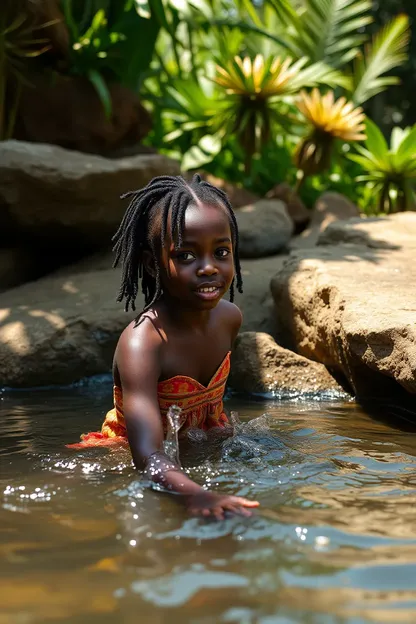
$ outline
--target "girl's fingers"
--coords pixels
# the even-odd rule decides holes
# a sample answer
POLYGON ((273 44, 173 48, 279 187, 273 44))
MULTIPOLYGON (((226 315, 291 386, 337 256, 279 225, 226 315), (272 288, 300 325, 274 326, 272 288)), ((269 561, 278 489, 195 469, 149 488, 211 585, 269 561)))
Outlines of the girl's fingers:
POLYGON ((257 507, 261 504, 257 501, 250 501, 250 500, 238 497, 236 497, 235 502, 243 507, 250 507, 252 508, 257 507))
POLYGON ((247 509, 236 503, 232 505, 227 506, 227 509, 238 515, 249 517, 252 515, 252 512, 247 509))

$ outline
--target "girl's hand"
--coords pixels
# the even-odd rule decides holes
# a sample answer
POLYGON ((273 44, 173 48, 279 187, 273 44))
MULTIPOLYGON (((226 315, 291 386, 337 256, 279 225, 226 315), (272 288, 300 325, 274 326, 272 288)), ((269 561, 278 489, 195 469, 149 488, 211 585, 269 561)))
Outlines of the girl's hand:
POLYGON ((246 508, 254 508, 259 506, 258 502, 235 496, 218 494, 212 492, 202 491, 186 497, 186 505, 189 512, 193 515, 197 515, 205 517, 214 517, 219 520, 224 519, 226 511, 245 516, 251 516, 253 513, 246 508))

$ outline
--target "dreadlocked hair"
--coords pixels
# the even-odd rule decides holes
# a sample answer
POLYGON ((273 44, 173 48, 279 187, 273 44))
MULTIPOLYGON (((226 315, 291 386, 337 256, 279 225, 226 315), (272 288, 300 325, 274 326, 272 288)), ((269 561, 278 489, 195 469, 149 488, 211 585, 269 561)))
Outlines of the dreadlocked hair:
POLYGON ((184 227, 186 209, 192 203, 198 200, 208 204, 224 207, 228 214, 233 245, 235 276, 230 287, 230 302, 234 299, 234 286, 242 294, 242 281, 238 247, 239 239, 236 218, 227 196, 222 190, 201 179, 200 175, 195 174, 189 185, 182 176, 160 176, 153 178, 142 190, 125 193, 121 198, 131 198, 130 203, 116 233, 113 237, 114 245, 113 250, 116 255, 113 268, 121 261, 122 265, 121 285, 117 299, 118 303, 125 299, 125 310, 134 309, 140 281, 145 303, 142 313, 147 311, 162 294, 161 277, 160 251, 164 244, 167 232, 168 218, 171 214, 171 236, 178 248, 182 243, 182 235, 184 227), (143 252, 148 249, 151 251, 155 267, 155 277, 151 276, 143 264, 143 252))

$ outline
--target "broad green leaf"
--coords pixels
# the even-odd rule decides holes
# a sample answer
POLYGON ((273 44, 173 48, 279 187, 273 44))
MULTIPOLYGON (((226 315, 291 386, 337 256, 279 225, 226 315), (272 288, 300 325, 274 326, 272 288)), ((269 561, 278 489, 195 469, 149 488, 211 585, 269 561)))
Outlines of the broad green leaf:
POLYGON ((397 126, 392 129, 390 144, 390 149, 392 153, 397 153, 401 144, 405 138, 409 133, 410 129, 403 129, 397 126))
POLYGON ((198 168, 207 163, 212 161, 215 156, 220 152, 222 143, 219 137, 214 135, 204 135, 197 145, 192 147, 189 151, 184 154, 182 162, 182 167, 185 171, 198 168))
POLYGON ((416 124, 408 133, 406 137, 402 141, 397 151, 397 154, 401 162, 405 162, 407 160, 413 160, 416 164, 416 124))
POLYGON ((339 71, 322 62, 318 62, 310 65, 302 70, 292 81, 292 91, 296 91, 306 87, 312 87, 320 85, 325 85, 333 87, 340 86, 346 87, 349 83, 347 77, 339 71))
POLYGON ((374 167, 374 163, 368 158, 364 156, 362 156, 358 154, 353 153, 351 154, 347 154, 348 159, 358 164, 368 171, 372 171, 374 167))
POLYGON ((355 178, 355 181, 358 182, 377 182, 378 178, 374 175, 369 174, 367 175, 361 175, 355 178))
POLYGON ((366 133, 367 137, 366 144, 367 149, 379 160, 385 158, 389 150, 388 145, 382 133, 376 124, 368 118, 366 120, 366 133))
POLYGON ((356 151, 364 157, 370 162, 372 163, 372 169, 383 169, 386 165, 388 159, 387 158, 388 155, 386 153, 385 159, 380 159, 374 154, 360 144, 356 143, 354 147, 356 151))

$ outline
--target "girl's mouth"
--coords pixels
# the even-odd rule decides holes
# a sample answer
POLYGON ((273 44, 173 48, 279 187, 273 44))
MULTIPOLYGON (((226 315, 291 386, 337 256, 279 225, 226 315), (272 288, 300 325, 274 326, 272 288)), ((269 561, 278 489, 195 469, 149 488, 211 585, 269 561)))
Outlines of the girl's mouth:
POLYGON ((220 288, 217 286, 201 286, 195 291, 198 296, 199 297, 205 300, 212 300, 217 299, 220 295, 220 288))

